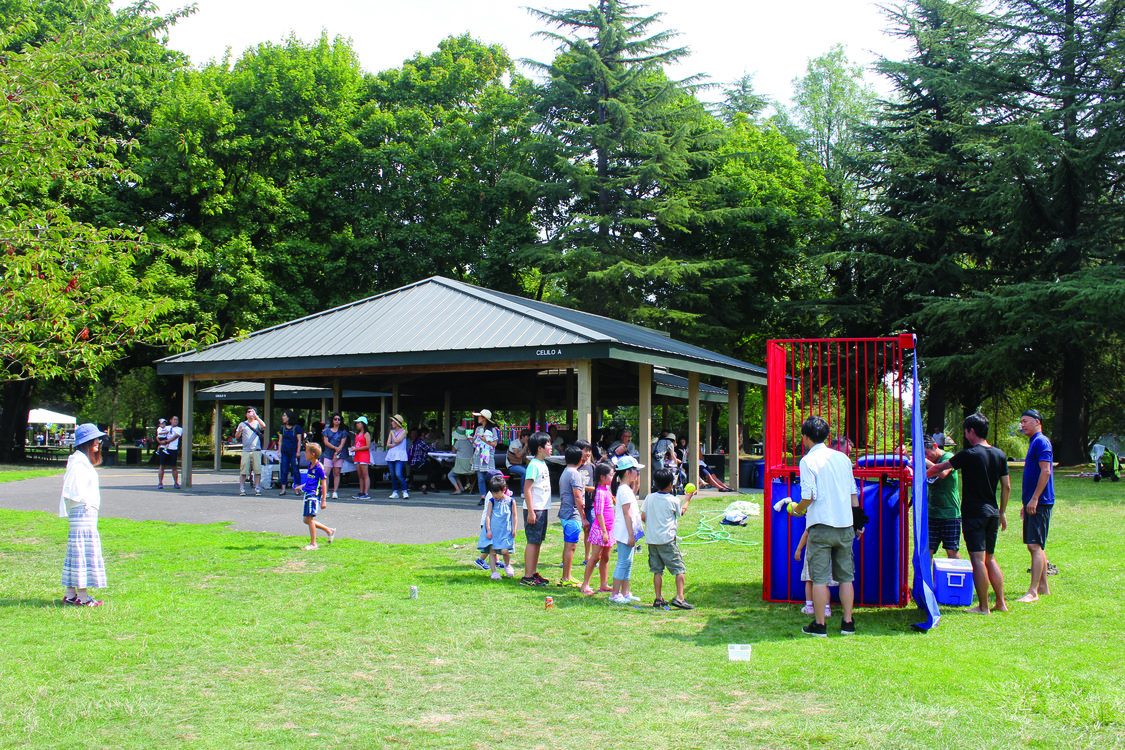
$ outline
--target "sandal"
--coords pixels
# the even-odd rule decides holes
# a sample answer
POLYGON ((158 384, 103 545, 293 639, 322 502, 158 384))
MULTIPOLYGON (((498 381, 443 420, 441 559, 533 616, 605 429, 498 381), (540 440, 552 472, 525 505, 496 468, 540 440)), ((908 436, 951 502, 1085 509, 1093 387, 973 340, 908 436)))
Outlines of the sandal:
POLYGON ((314 551, 319 549, 318 545, 314 543, 315 544, 310 544, 305 546, 300 549, 303 551, 314 551))
POLYGON ((595 594, 595 591, 589 587, 580 589, 580 593, 586 596, 591 596, 595 594))
POLYGON ((69 596, 65 596, 62 600, 62 604, 67 605, 79 605, 80 602, 76 594, 73 597, 69 596))
POLYGON ((95 607, 102 606, 105 602, 91 598, 86 600, 76 599, 74 603, 78 606, 95 607))
POLYGON ((612 587, 599 587, 598 590, 600 592, 610 592, 613 590, 612 587))

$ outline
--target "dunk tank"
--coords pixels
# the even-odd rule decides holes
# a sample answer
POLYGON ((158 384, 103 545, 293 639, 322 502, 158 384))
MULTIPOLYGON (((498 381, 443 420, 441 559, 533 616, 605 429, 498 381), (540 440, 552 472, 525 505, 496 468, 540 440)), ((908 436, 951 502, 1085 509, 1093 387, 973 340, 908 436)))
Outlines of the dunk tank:
MULTIPOLYGON (((911 495, 920 494, 921 523, 914 523, 915 560, 914 569, 926 578, 920 592, 916 575, 914 591, 921 607, 932 614, 926 628, 936 624, 937 610, 933 599, 926 524, 924 467, 921 440, 914 441, 914 451, 902 449, 912 435, 922 435, 913 334, 885 338, 770 340, 767 344, 767 399, 765 441, 764 599, 771 602, 805 602, 804 582, 800 580, 802 561, 793 558, 807 519, 788 515, 786 509, 772 510, 780 499, 800 500, 799 463, 802 456, 801 423, 810 416, 822 416, 831 425, 830 447, 847 453, 852 462, 858 497, 869 519, 863 533, 854 543, 856 607, 904 607, 910 599, 911 495), (915 485, 912 463, 923 467, 915 485)), ((838 589, 831 588, 832 601, 838 601, 838 589)))

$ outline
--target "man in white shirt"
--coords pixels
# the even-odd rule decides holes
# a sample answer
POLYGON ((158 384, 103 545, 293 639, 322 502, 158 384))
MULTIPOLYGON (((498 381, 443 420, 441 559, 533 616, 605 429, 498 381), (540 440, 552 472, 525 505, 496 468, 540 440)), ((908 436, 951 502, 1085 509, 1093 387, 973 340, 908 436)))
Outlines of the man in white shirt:
POLYGON ((857 491, 850 461, 846 455, 824 445, 830 433, 829 423, 821 417, 813 415, 802 424, 802 443, 806 451, 799 464, 800 472, 801 502, 789 504, 788 509, 791 515, 807 515, 806 529, 808 536, 806 551, 810 577, 813 584, 813 608, 815 620, 802 629, 805 634, 827 638, 824 614, 829 597, 828 584, 833 579, 840 582, 839 593, 843 609, 842 636, 855 634, 853 614, 854 598, 854 574, 853 543, 855 535, 852 507, 858 505, 857 491))
POLYGON ((160 465, 158 489, 163 487, 164 472, 166 466, 171 468, 175 489, 180 489, 178 465, 180 442, 183 430, 179 425, 177 416, 172 416, 170 424, 162 442, 162 446, 165 450, 160 454, 160 465))

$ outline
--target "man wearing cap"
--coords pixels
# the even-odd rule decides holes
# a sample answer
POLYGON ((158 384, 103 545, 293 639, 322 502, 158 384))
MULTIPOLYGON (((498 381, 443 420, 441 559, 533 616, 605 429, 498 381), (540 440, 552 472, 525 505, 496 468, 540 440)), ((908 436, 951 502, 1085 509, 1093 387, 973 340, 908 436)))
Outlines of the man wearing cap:
POLYGON ((266 428, 266 424, 257 414, 253 406, 246 409, 246 419, 237 425, 234 438, 242 441, 242 449, 240 465, 240 482, 239 495, 246 495, 245 482, 248 477, 254 487, 256 496, 261 494, 260 484, 262 468, 262 441, 266 428))
POLYGON ((1036 409, 1025 410, 1020 419, 1020 429, 1030 440, 1023 473, 1021 519, 1023 523, 1023 540, 1029 550, 1031 558, 1031 578, 1028 591, 1016 601, 1024 603, 1036 602, 1041 596, 1050 594, 1045 548, 1055 499, 1053 485, 1053 452, 1051 443, 1042 430, 1042 417, 1036 409))
POLYGON ((827 638, 825 612, 829 597, 829 580, 839 581, 839 594, 843 610, 841 635, 854 635, 854 572, 853 543, 855 535, 853 508, 858 506, 857 490, 850 460, 844 453, 829 448, 825 443, 831 433, 829 423, 820 416, 811 416, 802 425, 802 444, 806 452, 799 462, 801 502, 789 504, 788 509, 792 515, 807 515, 806 527, 808 535, 806 553, 813 590, 814 621, 802 629, 805 634, 827 638))
POLYGON ((974 583, 978 604, 967 612, 990 615, 990 610, 1008 611, 1005 599, 1003 572, 994 554, 998 532, 1007 528, 1006 509, 1010 494, 1010 479, 1008 475, 1007 458, 1004 452, 987 443, 989 421, 983 414, 976 412, 963 421, 964 437, 970 447, 927 469, 927 478, 932 478, 950 468, 960 470, 960 479, 963 490, 962 513, 962 527, 965 545, 972 563, 974 583), (996 599, 995 606, 990 608, 988 593, 990 584, 994 591, 996 599), (995 499, 998 484, 1000 488, 1000 502, 995 499))
POLYGON ((157 489, 163 489, 163 481, 166 464, 166 459, 168 451, 167 446, 167 441, 170 430, 169 421, 163 418, 159 418, 155 438, 158 463, 158 482, 157 489))
MULTIPOLYGON (((959 553, 961 530, 961 505, 957 472, 951 467, 936 474, 933 479, 928 479, 929 485, 927 504, 929 547, 931 556, 936 553, 940 546, 944 546, 947 558, 960 559, 959 553)), ((950 460, 954 454, 946 449, 947 438, 944 434, 939 433, 932 436, 924 436, 924 442, 927 471, 931 466, 950 460)))

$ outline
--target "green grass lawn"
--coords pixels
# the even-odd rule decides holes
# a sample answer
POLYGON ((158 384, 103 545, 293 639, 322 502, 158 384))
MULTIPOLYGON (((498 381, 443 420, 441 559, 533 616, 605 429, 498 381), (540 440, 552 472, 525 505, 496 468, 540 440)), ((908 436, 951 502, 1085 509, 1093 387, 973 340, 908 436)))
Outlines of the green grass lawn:
MULTIPOLYGON (((563 589, 530 590, 470 568, 474 538, 459 545, 397 546, 344 540, 312 554, 298 551, 305 538, 229 531, 221 525, 197 526, 105 519, 100 523, 110 580, 105 607, 88 610, 58 606, 67 523, 46 513, 0 511, 0 582, 4 647, 0 651, 0 746, 7 747, 576 747, 1112 747, 1125 745, 1125 665, 1121 645, 1125 583, 1125 485, 1060 477, 1049 555, 1062 571, 1051 579, 1055 594, 1036 605, 1013 605, 1011 614, 983 617, 947 609, 939 627, 928 634, 910 632, 918 610, 858 610, 858 636, 812 639, 798 633, 808 619, 791 606, 761 602, 761 547, 721 543, 685 547, 691 612, 622 608, 563 589), (728 662, 728 643, 753 644, 751 662, 728 662), (557 601, 553 611, 543 608, 547 593, 557 601), (420 587, 417 601, 407 597, 410 584, 420 587)), ((1028 585, 1015 507, 998 551, 1013 601, 1028 585)), ((720 512, 727 498, 694 504, 680 532, 690 534, 699 518, 720 512)), ((634 565, 635 593, 651 599, 651 580, 643 554, 634 565)), ((731 530, 733 538, 761 542, 761 518, 731 530)), ((557 562, 562 541, 556 524, 543 550, 547 563, 557 562)))
POLYGON ((0 465, 0 484, 26 479, 51 476, 65 472, 65 464, 55 469, 29 469, 24 466, 10 465, 0 465))

